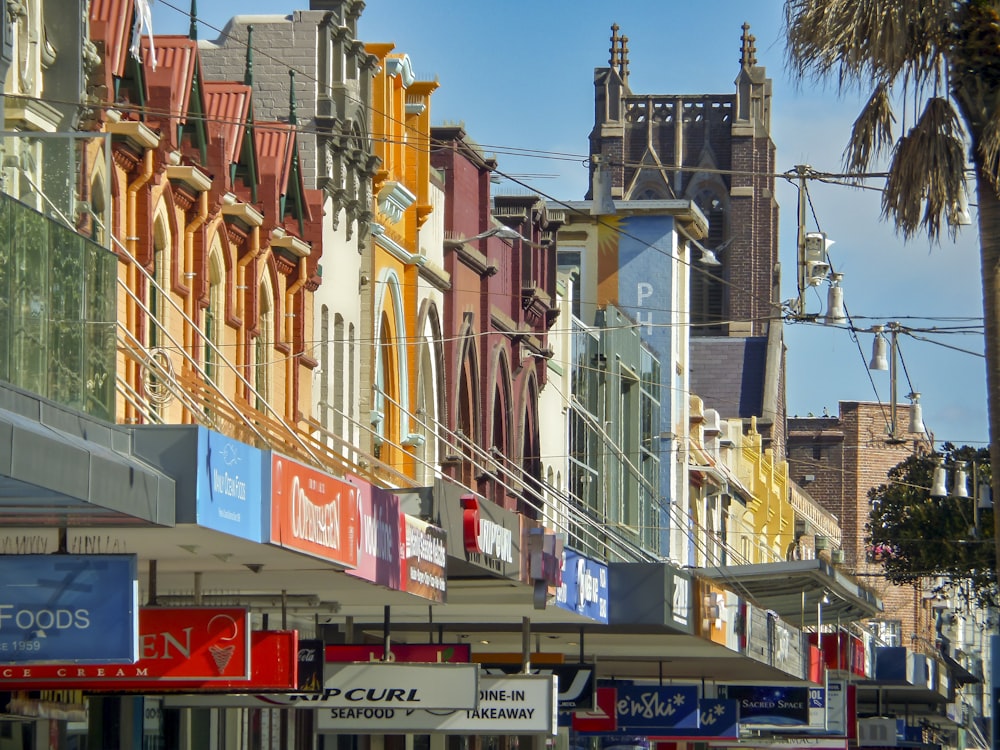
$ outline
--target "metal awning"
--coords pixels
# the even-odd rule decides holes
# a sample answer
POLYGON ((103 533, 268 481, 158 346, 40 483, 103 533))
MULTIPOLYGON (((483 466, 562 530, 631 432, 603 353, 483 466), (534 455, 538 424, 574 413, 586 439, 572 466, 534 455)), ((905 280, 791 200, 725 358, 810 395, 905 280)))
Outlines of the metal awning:
POLYGON ((825 624, 846 623, 872 617, 883 611, 882 603, 875 594, 822 559, 815 559, 748 565, 724 566, 699 569, 699 574, 714 580, 763 607, 775 611, 785 622, 799 627, 816 626, 820 617, 825 624), (825 594, 829 602, 821 604, 825 594))
POLYGON ((7 526, 41 525, 172 525, 174 521, 175 482, 131 454, 131 437, 127 428, 100 421, 82 413, 8 386, 0 388, 0 522, 7 526))

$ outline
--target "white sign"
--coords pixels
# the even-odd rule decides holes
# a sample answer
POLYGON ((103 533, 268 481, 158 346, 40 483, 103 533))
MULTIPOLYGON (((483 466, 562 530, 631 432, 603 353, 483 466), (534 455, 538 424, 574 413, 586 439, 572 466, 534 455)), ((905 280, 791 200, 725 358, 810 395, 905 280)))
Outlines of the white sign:
POLYGON ((444 711, 385 706, 374 708, 348 707, 324 708, 317 715, 317 731, 329 733, 382 734, 441 733, 503 735, 526 734, 557 734, 557 679, 551 675, 512 675, 503 677, 482 677, 479 683, 478 706, 466 710, 444 711))
POLYGON ((440 711, 475 708, 480 682, 478 664, 460 664, 366 663, 326 664, 324 690, 316 693, 201 695, 174 695, 165 697, 166 705, 173 707, 209 706, 214 707, 291 708, 315 709, 336 708, 379 711, 399 709, 401 713, 426 709, 440 711))
POLYGON ((383 663, 355 663, 327 664, 324 669, 324 689, 320 696, 324 706, 351 708, 455 709, 475 708, 479 675, 478 664, 420 664, 387 662, 383 663))

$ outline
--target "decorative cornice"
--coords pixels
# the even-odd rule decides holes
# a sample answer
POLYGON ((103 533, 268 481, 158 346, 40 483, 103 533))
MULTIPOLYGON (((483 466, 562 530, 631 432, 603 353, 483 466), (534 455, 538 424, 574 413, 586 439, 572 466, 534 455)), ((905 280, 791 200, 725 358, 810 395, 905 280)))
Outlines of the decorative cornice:
POLYGON ((211 189, 212 185, 212 178, 194 166, 168 166, 166 170, 166 175, 171 182, 179 182, 189 187, 197 193, 205 192, 211 189))
POLYGON ((391 77, 400 76, 404 87, 408 87, 416 80, 411 61, 408 55, 403 55, 400 57, 393 57, 385 59, 385 67, 387 75, 391 77))
POLYGON ((377 222, 373 222, 371 226, 371 235, 376 245, 404 264, 422 266, 426 264, 427 259, 424 255, 411 253, 386 233, 385 226, 377 222))
POLYGON ((487 277, 495 275, 499 269, 495 262, 488 260, 486 256, 464 242, 456 240, 445 240, 445 249, 455 252, 461 262, 482 277, 487 277))
POLYGON ((292 235, 281 233, 279 235, 275 229, 271 236, 270 243, 272 247, 282 248, 294 257, 299 258, 309 257, 312 248, 311 244, 292 235))
POLYGON ((221 211, 224 218, 227 222, 236 221, 240 222, 248 229, 261 226, 264 221, 264 216, 251 205, 243 202, 223 203, 221 211))
POLYGON ((160 141, 160 135, 139 121, 125 120, 118 121, 109 121, 106 126, 107 132, 125 139, 134 147, 140 150, 156 148, 160 141))
POLYGON ((16 96, 6 96, 4 110, 5 130, 22 130, 51 133, 56 131, 62 114, 54 107, 39 99, 16 96))
POLYGON ((419 266, 419 277, 426 281, 438 290, 444 292, 448 291, 452 288, 451 279, 451 275, 444 269, 429 261, 426 262, 419 266))

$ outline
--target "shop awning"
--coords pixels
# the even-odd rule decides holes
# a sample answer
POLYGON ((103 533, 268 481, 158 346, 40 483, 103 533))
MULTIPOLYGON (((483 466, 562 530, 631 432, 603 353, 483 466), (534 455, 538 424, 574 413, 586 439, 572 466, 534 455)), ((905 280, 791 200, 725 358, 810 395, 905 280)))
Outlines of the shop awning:
POLYGON ((882 604, 876 595, 822 559, 815 559, 758 564, 713 567, 698 570, 699 574, 717 581, 737 594, 748 598, 763 607, 775 611, 784 621, 799 627, 816 626, 819 618, 825 624, 846 623, 872 617, 882 611, 882 604), (828 602, 822 603, 825 595, 828 602))
POLYGON ((175 482, 130 454, 131 436, 126 428, 104 422, 8 386, 0 386, 0 522, 7 526, 98 525, 172 525, 174 521, 175 482))

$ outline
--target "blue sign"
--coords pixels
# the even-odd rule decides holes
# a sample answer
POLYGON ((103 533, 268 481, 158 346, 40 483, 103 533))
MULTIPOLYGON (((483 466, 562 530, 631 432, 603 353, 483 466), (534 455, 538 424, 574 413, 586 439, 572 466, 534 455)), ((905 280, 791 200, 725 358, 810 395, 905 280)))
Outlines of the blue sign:
POLYGON ((618 731, 626 733, 655 734, 665 733, 674 729, 696 729, 698 725, 698 687, 691 685, 680 685, 658 686, 617 684, 616 714, 618 731))
POLYGON ((26 664, 48 662, 81 663, 134 663, 138 658, 138 585, 136 557, 132 555, 112 555, 92 556, 54 554, 50 555, 0 555, 0 663, 26 664))
POLYGON ((256 542, 263 542, 262 497, 262 474, 263 454, 260 450, 204 428, 199 428, 198 455, 197 503, 196 518, 199 525, 256 542))
POLYGON ((556 598, 557 606, 604 624, 608 624, 608 566, 590 559, 571 549, 564 548, 562 564, 562 584, 557 591, 556 598))
POLYGON ((739 703, 739 720, 741 724, 766 724, 795 726, 808 725, 811 695, 809 687, 731 685, 721 685, 719 689, 719 696, 735 700, 739 703))

